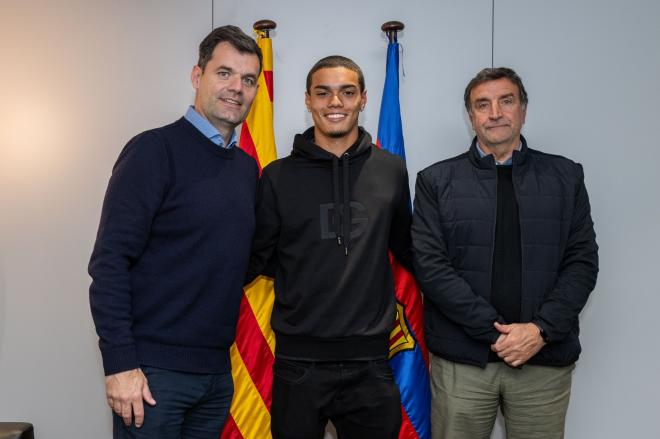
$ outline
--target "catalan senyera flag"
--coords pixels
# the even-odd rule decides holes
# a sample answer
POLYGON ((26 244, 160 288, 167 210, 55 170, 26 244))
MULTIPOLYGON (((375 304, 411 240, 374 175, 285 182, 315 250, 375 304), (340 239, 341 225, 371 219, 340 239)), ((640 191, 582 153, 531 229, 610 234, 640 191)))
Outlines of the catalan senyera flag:
MULTIPOLYGON (((241 302, 235 341, 230 350, 233 380, 235 391, 227 422, 220 438, 225 439, 264 439, 271 438, 270 425, 270 413, 272 390, 272 367, 274 360, 275 338, 270 326, 270 320, 274 299, 274 289, 272 279, 261 276, 245 289, 241 302)), ((250 111, 242 127, 239 144, 242 149, 255 158, 261 169, 276 158, 276 149, 273 126, 273 72, 272 41, 262 32, 257 31, 257 42, 263 53, 263 68, 258 80, 258 90, 250 111)))
MULTIPOLYGON (((397 304, 397 321, 390 337, 390 365, 401 394, 402 414, 402 424, 399 439, 431 439, 430 416, 429 359, 423 335, 423 307, 421 295, 413 276, 390 255, 390 259, 392 266, 397 304)), ((388 46, 386 66, 386 75, 379 120, 377 140, 377 145, 405 159, 404 143, 399 98, 399 44, 391 41, 388 46)))

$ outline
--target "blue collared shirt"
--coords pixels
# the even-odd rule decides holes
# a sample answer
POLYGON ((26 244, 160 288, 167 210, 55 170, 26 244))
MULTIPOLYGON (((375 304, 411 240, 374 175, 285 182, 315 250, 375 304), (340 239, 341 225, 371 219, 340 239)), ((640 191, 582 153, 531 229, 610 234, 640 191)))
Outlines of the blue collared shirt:
MULTIPOLYGON (((495 160, 496 165, 499 166, 508 166, 512 165, 512 159, 513 155, 506 160, 506 161, 502 163, 495 160)), ((476 143, 478 153, 482 158, 488 155, 484 152, 479 144, 479 142, 476 143)), ((522 142, 514 149, 520 151, 522 144, 522 142)))
POLYGON ((186 120, 187 120, 205 136, 215 144, 221 147, 221 148, 230 149, 237 145, 237 135, 234 129, 228 144, 225 144, 223 137, 215 127, 195 110, 193 106, 190 106, 184 116, 186 120))

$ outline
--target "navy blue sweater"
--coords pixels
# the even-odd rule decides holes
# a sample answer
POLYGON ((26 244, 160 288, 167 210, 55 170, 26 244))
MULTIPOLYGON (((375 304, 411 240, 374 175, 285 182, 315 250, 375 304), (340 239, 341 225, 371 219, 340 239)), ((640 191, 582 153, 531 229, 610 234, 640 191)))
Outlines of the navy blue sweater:
POLYGON ((228 350, 234 338, 243 280, 249 257, 250 245, 255 225, 254 203, 258 171, 255 161, 240 149, 225 150, 216 146, 183 117, 173 124, 145 132, 132 139, 124 148, 115 164, 105 197, 97 239, 88 268, 93 280, 90 289, 90 304, 98 335, 106 375, 147 365, 166 369, 198 373, 220 373, 230 370, 228 350))

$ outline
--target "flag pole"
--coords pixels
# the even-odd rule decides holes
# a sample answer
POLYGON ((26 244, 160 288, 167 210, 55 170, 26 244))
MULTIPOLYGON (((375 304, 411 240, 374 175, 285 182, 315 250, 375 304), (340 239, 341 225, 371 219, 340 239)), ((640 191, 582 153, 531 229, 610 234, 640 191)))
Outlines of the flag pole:
POLYGON ((269 33, 270 31, 275 29, 276 28, 276 24, 273 20, 263 19, 265 20, 260 20, 254 23, 253 25, 253 29, 257 31, 261 31, 265 32, 265 37, 267 38, 269 37, 269 33))
POLYGON ((388 21, 381 26, 381 30, 385 32, 388 38, 390 43, 397 43, 397 33, 402 30, 403 30, 405 26, 402 22, 398 21, 388 21))
MULTIPOLYGON (((390 253, 397 311, 397 320, 390 335, 389 363, 401 397, 402 422, 398 439, 431 439, 430 410, 431 399, 428 370, 428 354, 423 333, 423 306, 421 294, 413 276, 390 253)), ((381 148, 405 160, 405 153, 399 94, 399 52, 398 33, 404 29, 404 24, 399 21, 388 21, 381 26, 381 30, 387 35, 389 41, 385 69, 385 79, 378 126, 377 143, 381 148)))
MULTIPOLYGON (((272 398, 272 368, 274 361, 275 338, 269 323, 274 301, 273 281, 261 276, 245 288, 241 301, 237 325, 235 342, 230 349, 233 379, 235 391, 227 421, 219 439, 264 439, 271 438, 270 427, 270 410, 272 398)), ((273 20, 259 20, 253 24, 257 44, 262 52, 262 69, 258 81, 259 85, 250 110, 241 128, 239 147, 246 153, 255 159, 260 171, 277 157, 273 125, 273 64, 272 43, 269 33, 277 26, 273 20)))

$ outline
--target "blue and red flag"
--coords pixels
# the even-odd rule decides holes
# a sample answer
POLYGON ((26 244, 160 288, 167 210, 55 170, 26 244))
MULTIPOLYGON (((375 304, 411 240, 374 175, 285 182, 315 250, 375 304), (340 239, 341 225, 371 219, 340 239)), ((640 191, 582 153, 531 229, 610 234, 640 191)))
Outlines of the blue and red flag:
MULTIPOLYGON (((423 307, 421 295, 413 276, 390 255, 390 259, 392 266, 397 304, 397 321, 390 337, 390 365, 401 394, 402 414, 403 421, 399 435, 399 439, 427 439, 431 438, 430 417, 429 359, 423 335, 423 307)), ((388 44, 386 75, 379 120, 377 140, 378 146, 405 159, 404 143, 399 98, 399 44, 395 41, 388 44)))

